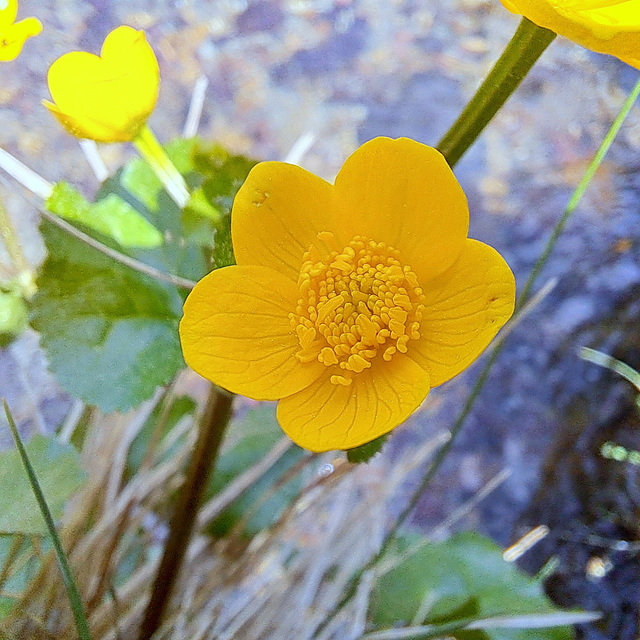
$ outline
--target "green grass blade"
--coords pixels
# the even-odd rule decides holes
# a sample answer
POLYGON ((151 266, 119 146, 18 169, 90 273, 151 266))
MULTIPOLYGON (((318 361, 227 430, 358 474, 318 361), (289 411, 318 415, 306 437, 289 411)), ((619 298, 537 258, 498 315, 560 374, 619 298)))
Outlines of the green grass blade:
POLYGON ((519 310, 529 297, 531 289, 539 274, 545 265, 556 242, 581 199, 607 153, 635 102, 640 94, 640 79, 625 101, 621 109, 604 138, 594 157, 588 166, 580 182, 574 191, 564 212, 554 229, 541 255, 532 270, 518 298, 515 310, 519 310))
POLYGON ((16 427, 13 417, 4 398, 2 402, 12 435, 22 460, 30 483, 51 537, 73 613, 78 634, 79 640, 91 640, 88 624, 78 589, 73 577, 50 511, 34 470, 16 427))
POLYGON ((580 358, 608 369, 617 373, 634 385, 640 393, 640 373, 625 363, 607 354, 587 347, 582 347, 579 351, 580 358))

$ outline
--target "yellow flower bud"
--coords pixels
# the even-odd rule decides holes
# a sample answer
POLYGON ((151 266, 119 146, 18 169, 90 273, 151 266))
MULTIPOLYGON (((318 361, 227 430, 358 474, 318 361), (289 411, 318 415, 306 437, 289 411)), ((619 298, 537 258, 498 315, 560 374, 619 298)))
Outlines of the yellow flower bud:
POLYGON ((15 23, 18 6, 17 0, 0 0, 0 61, 10 61, 15 59, 20 53, 27 38, 37 35, 42 31, 42 23, 36 18, 30 17, 15 23))
POLYGON ((133 140, 144 126, 156 103, 159 84, 159 68, 154 52, 146 40, 144 32, 124 25, 113 30, 105 39, 100 56, 85 52, 72 52, 64 55, 53 63, 48 74, 48 84, 54 103, 42 101, 70 133, 80 138, 86 138, 101 142, 121 142, 133 140))
POLYGON ((550 30, 596 52, 612 55, 635 67, 640 69, 640 0, 501 0, 502 4, 510 11, 525 17, 537 25, 550 30))

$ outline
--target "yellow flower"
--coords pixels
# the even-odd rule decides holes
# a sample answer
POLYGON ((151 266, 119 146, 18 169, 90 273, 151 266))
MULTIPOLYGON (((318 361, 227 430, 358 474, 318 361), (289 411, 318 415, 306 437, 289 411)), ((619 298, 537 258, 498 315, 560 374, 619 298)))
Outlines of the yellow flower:
POLYGON ((440 385, 466 368, 477 358, 513 312, 515 292, 514 276, 500 255, 488 245, 467 238, 469 213, 465 196, 443 156, 434 149, 408 139, 375 138, 349 157, 332 185, 299 167, 277 162, 258 163, 237 194, 232 211, 232 239, 237 265, 213 271, 199 282, 186 300, 180 331, 185 360, 198 373, 230 391, 263 400, 280 400, 277 415, 281 426, 296 443, 315 452, 356 447, 391 431, 419 407, 431 388, 440 385))
POLYGON ((112 31, 105 39, 100 56, 85 52, 72 52, 64 55, 53 63, 48 74, 49 88, 55 104, 47 101, 42 101, 69 132, 78 137, 91 139, 101 142, 121 142, 133 140, 145 124, 155 105, 158 96, 159 76, 158 64, 153 51, 147 42, 144 33, 127 26, 121 26, 112 31))
POLYGON ((640 0, 501 0, 502 4, 511 12, 524 16, 539 26, 550 30, 596 52, 612 55, 635 67, 640 69, 640 0))
POLYGON ((0 0, 0 61, 10 61, 15 59, 20 53, 27 38, 37 35, 42 31, 42 24, 37 18, 31 17, 15 22, 17 14, 18 4, 17 0, 0 0))

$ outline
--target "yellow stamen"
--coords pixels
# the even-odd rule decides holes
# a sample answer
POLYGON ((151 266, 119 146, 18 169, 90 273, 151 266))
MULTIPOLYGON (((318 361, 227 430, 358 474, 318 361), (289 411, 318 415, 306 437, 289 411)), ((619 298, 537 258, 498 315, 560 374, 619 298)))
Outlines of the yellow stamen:
POLYGON ((317 242, 307 249, 298 280, 299 298, 295 313, 289 315, 300 344, 300 350, 296 355, 303 363, 316 360, 340 373, 329 377, 333 384, 347 386, 351 384, 353 376, 370 368, 380 352, 383 361, 390 361, 396 352, 407 353, 409 341, 420 338, 420 325, 424 308, 424 297, 416 276, 408 265, 401 263, 399 252, 383 243, 356 236, 345 248, 336 247, 336 240, 332 233, 320 232, 316 238, 327 246, 324 253, 317 242))

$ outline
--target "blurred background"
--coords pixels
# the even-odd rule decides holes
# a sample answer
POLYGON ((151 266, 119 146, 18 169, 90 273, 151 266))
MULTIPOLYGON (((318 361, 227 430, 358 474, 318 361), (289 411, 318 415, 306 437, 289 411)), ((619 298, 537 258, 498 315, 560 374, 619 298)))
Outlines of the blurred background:
MULTIPOLYGON (((209 81, 199 135, 257 159, 283 159, 300 137, 309 134, 314 140, 299 164, 331 181, 352 150, 374 136, 409 137, 434 146, 456 117, 513 34, 519 21, 495 0, 203 0, 151 1, 21 0, 19 17, 35 15, 45 24, 43 34, 28 41, 18 60, 0 65, 0 145, 50 181, 70 180, 91 197, 99 186, 74 139, 65 133, 40 102, 49 97, 46 82, 47 67, 60 55, 76 48, 97 53, 106 34, 121 23, 144 30, 159 59, 162 81, 159 101, 149 123, 163 143, 181 134, 194 85, 201 74, 209 81)), ((478 529, 506 547, 538 524, 548 525, 551 534, 520 560, 527 571, 538 572, 552 556, 558 563, 546 585, 560 604, 609 611, 612 621, 607 631, 585 628, 585 638, 636 638, 640 489, 638 467, 603 458, 599 448, 609 441, 640 450, 640 423, 631 387, 609 372, 579 359, 579 346, 594 347, 640 368, 640 109, 635 107, 556 248, 535 289, 554 281, 556 286, 513 331, 453 451, 415 513, 415 524, 444 536, 452 529, 478 529), (439 526, 497 477, 503 481, 453 526, 439 526)), ((639 72, 613 58, 593 54, 559 37, 547 50, 522 85, 454 170, 467 194, 471 213, 471 236, 494 245, 509 262, 521 286, 639 72)), ((29 332, 0 352, 0 396, 6 397, 23 432, 52 431, 74 406, 49 375, 35 332, 29 332)), ((389 441, 382 455, 402 457, 405 451, 450 427, 479 371, 477 364, 455 380, 432 392, 423 406, 389 441)), ((38 213, 23 197, 20 187, 2 179, 0 196, 15 223, 28 259, 36 266, 45 256, 37 231, 38 213)), ((133 154, 126 144, 100 147, 105 162, 113 171, 133 154)), ((8 268, 8 257, 0 245, 0 263, 8 268)))

